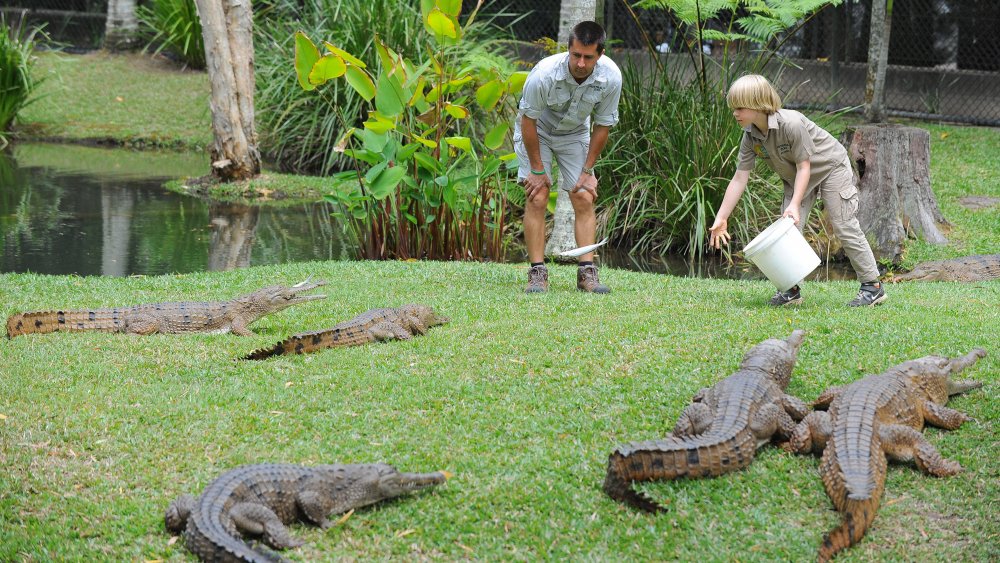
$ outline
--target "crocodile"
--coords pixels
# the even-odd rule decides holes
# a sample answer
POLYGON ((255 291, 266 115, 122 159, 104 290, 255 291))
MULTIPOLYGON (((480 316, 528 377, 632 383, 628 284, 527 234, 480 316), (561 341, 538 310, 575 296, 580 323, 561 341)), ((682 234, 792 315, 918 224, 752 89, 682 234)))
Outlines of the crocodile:
POLYGON ((430 327, 446 323, 449 319, 435 313, 431 307, 417 304, 409 304, 398 308, 382 308, 372 309, 353 318, 327 329, 295 334, 269 348, 258 349, 241 358, 245 360, 262 360, 276 355, 309 353, 328 348, 362 345, 372 342, 396 339, 407 340, 418 334, 425 335, 430 327))
POLYGON ((944 458, 921 432, 926 422, 953 431, 970 418, 966 415, 945 406, 950 396, 983 386, 977 381, 955 381, 950 378, 986 355, 985 349, 977 348, 965 355, 951 359, 933 355, 904 362, 878 375, 872 375, 848 385, 827 389, 813 404, 818 410, 807 415, 795 429, 786 449, 800 453, 822 453, 820 472, 825 489, 837 510, 843 514, 842 524, 826 535, 819 549, 818 561, 827 561, 837 553, 859 542, 873 521, 884 490, 888 459, 895 461, 914 461, 921 471, 937 477, 951 476, 962 470, 958 463, 944 458))
POLYGON ((291 537, 286 525, 296 521, 302 521, 327 529, 335 524, 329 517, 418 490, 440 485, 451 476, 443 471, 428 473, 402 473, 386 464, 300 466, 292 464, 252 464, 229 470, 211 482, 197 499, 190 495, 183 495, 170 504, 164 516, 165 528, 173 534, 183 534, 186 547, 203 561, 242 561, 249 562, 284 561, 279 555, 258 545, 253 546, 243 541, 242 536, 250 536, 277 550, 297 547, 305 543, 291 537))
POLYGON ((611 497, 641 510, 653 512, 665 509, 650 497, 633 489, 633 483, 644 481, 712 477, 747 467, 754 458, 757 449, 776 437, 789 438, 797 422, 808 414, 809 408, 803 401, 784 393, 804 337, 803 330, 795 330, 787 339, 768 339, 750 349, 744 357, 739 370, 712 387, 700 390, 680 416, 670 436, 663 439, 631 443, 617 448, 609 457, 604 490, 611 497))
POLYGON ((973 282, 1000 279, 1000 254, 992 254, 990 255, 975 255, 956 258, 947 260, 922 262, 916 265, 911 271, 893 276, 892 280, 896 282, 909 281, 944 281, 973 282))
POLYGON ((172 334, 185 333, 223 333, 230 332, 243 336, 255 335, 247 326, 264 316, 294 305, 327 297, 321 294, 305 295, 300 294, 326 284, 322 281, 312 282, 308 279, 293 286, 274 285, 227 301, 211 302, 168 302, 113 308, 27 312, 11 315, 7 321, 7 338, 34 333, 91 331, 116 332, 143 335, 158 333, 172 334))

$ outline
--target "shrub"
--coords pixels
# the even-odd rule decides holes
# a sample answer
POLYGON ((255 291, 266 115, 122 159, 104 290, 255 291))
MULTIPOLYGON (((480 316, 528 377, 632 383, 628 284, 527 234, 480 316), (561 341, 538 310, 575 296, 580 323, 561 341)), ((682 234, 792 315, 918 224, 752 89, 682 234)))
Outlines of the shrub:
POLYGON ((5 132, 11 127, 20 110, 33 101, 32 95, 40 81, 31 75, 34 62, 33 51, 36 44, 36 38, 41 32, 41 28, 26 29, 23 25, 9 28, 4 17, 0 16, 0 144, 6 144, 5 132))
MULTIPOLYGON (((389 47, 377 34, 372 39, 380 66, 371 66, 336 44, 323 42, 323 52, 301 31, 295 35, 295 69, 300 87, 311 92, 327 82, 349 86, 363 99, 365 120, 356 127, 349 127, 334 149, 355 160, 359 169, 339 176, 356 180, 328 198, 338 206, 359 242, 365 258, 503 259, 508 190, 514 189, 506 165, 516 158, 510 150, 510 121, 515 98, 520 92, 527 72, 511 72, 502 58, 492 56, 467 38, 476 11, 467 18, 464 28, 459 23, 460 5, 452 0, 422 0, 420 21, 433 38, 425 50, 416 50, 417 61, 389 47)), ((356 117, 342 117, 345 126, 356 117)))
POLYGON ((165 50, 177 57, 192 69, 206 69, 206 61, 201 24, 194 0, 154 0, 151 6, 141 5, 136 10, 138 19, 148 30, 145 34, 148 38, 150 48, 157 53, 165 50))

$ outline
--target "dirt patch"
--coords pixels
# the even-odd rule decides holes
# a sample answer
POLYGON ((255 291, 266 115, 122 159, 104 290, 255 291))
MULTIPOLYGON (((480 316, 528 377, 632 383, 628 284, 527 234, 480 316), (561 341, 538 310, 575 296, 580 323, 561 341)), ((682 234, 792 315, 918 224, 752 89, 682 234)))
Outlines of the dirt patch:
POLYGON ((113 53, 106 51, 95 51, 81 56, 103 60, 117 60, 125 63, 130 67, 140 71, 164 73, 203 73, 203 70, 195 70, 162 54, 153 54, 140 52, 118 53, 113 53))
POLYGON ((992 207, 1000 204, 1000 198, 988 196, 966 196, 959 198, 958 203, 967 209, 974 210, 992 207))

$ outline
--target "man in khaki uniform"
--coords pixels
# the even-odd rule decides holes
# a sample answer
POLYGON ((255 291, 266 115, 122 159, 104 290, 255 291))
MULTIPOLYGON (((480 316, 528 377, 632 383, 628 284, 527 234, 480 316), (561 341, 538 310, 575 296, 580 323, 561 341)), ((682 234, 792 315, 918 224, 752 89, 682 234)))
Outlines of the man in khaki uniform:
MULTIPOLYGON (((744 132, 740 147, 739 162, 710 231, 710 246, 717 248, 729 241, 728 220, 744 190, 757 158, 761 158, 782 179, 784 186, 783 216, 791 217, 801 231, 817 196, 822 198, 833 229, 852 265, 861 284, 858 296, 847 304, 851 306, 874 306, 886 300, 873 253, 857 219, 859 198, 849 157, 845 148, 827 132, 797 111, 781 109, 780 97, 766 78, 758 75, 746 75, 735 81, 728 92, 727 101, 744 132)), ((796 305, 803 302, 799 285, 784 292, 779 291, 769 302, 774 306, 796 305)))

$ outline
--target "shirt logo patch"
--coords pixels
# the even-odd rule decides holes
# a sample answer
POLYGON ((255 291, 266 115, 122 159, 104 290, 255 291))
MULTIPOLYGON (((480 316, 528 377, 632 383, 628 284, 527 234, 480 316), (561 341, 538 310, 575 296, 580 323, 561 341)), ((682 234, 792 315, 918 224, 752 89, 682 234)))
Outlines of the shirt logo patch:
POLYGON ((768 152, 766 148, 761 144, 755 143, 753 147, 754 153, 759 157, 769 159, 770 157, 768 152))
POLYGON ((791 148, 790 144, 786 143, 784 144, 779 144, 777 147, 779 154, 784 154, 790 152, 791 148))

